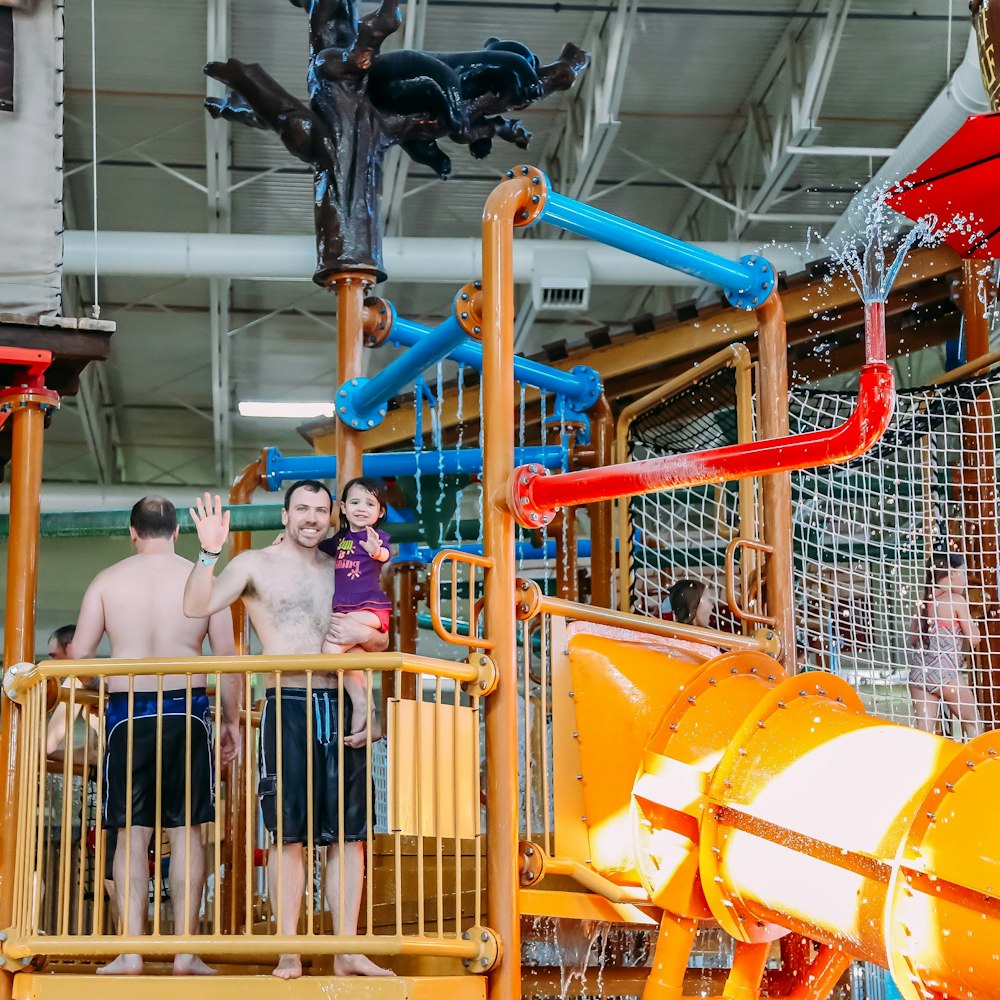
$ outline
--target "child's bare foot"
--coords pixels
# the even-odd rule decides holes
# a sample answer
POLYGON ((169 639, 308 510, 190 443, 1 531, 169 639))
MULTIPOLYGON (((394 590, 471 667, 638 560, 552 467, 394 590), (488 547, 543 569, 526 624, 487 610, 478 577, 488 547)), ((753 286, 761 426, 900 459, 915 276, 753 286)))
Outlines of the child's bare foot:
POLYGON ((383 968, 377 965, 364 955, 359 954, 335 955, 333 964, 335 976, 359 976, 382 977, 392 977, 396 975, 392 970, 383 968))
POLYGON ((178 954, 175 958, 173 964, 173 975, 184 976, 207 976, 216 975, 218 971, 205 964, 197 955, 187 954, 178 954))
POLYGON ((272 976, 287 980, 296 979, 302 977, 302 966, 300 956, 295 954, 280 954, 278 964, 272 972, 272 976))
POLYGON ((97 975, 139 976, 143 973, 143 960, 140 954, 122 954, 106 965, 98 968, 97 975))
POLYGON ((362 701, 360 708, 352 708, 352 715, 350 725, 350 735, 353 736, 363 734, 366 728, 367 721, 365 711, 365 707, 362 701))

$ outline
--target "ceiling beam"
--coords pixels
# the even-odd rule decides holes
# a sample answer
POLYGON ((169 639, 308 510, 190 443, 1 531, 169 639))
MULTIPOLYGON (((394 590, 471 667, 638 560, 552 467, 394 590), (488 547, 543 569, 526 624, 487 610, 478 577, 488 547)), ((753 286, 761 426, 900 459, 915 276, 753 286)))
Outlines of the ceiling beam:
MULTIPOLYGON (((591 55, 591 63, 581 82, 570 92, 565 109, 543 152, 542 161, 555 189, 567 197, 584 202, 589 200, 620 127, 618 116, 637 16, 638 0, 618 0, 613 9, 593 15, 581 47, 591 55)), ((514 350, 524 350, 539 312, 534 295, 529 292, 522 296, 515 323, 514 350)), ((560 229, 556 235, 560 239, 565 233, 560 229)))
POLYGON ((802 0, 797 10, 789 14, 788 26, 758 75, 737 115, 738 125, 720 141, 700 179, 702 185, 721 180, 723 199, 731 204, 728 208, 710 205, 696 192, 687 201, 678 216, 676 231, 703 238, 705 233, 726 232, 732 237, 743 233, 753 220, 747 214, 764 215, 782 193, 800 163, 803 149, 812 145, 820 133, 819 116, 850 8, 850 0, 831 0, 822 14, 820 0, 802 0))

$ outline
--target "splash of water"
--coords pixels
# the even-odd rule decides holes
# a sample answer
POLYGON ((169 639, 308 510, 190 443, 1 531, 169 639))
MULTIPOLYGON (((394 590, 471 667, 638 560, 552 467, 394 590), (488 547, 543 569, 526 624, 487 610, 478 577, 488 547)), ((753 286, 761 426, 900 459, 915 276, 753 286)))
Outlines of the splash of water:
POLYGON ((889 186, 882 186, 874 191, 867 205, 863 233, 859 239, 853 238, 826 244, 834 261, 835 269, 846 276, 864 304, 885 302, 909 251, 915 246, 929 247, 938 244, 946 233, 934 215, 925 217, 899 239, 897 235, 898 218, 885 201, 889 186))
MULTIPOLYGON (((887 204, 886 197, 899 190, 899 181, 889 181, 871 189, 849 209, 849 218, 855 229, 849 236, 826 237, 809 228, 802 256, 803 264, 814 257, 817 245, 832 258, 833 265, 826 282, 831 284, 838 274, 847 277, 864 304, 886 300, 910 250, 916 247, 934 247, 953 235, 960 237, 961 242, 970 246, 983 238, 982 220, 965 213, 956 213, 946 220, 930 212, 912 225, 887 204)), ((765 257, 769 246, 791 252, 796 248, 776 241, 772 241, 759 249, 765 257)))

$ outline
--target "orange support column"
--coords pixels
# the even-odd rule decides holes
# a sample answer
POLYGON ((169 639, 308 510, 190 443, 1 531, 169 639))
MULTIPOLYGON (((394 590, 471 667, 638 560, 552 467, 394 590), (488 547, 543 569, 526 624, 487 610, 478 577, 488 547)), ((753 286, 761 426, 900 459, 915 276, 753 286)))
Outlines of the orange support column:
MULTIPOLYGON (((963 456, 960 477, 963 511, 963 548, 970 570, 970 594, 975 616, 983 619, 984 642, 975 656, 977 697, 986 728, 995 728, 1000 720, 1000 577, 1000 541, 997 536, 1000 508, 998 504, 995 447, 995 421, 991 393, 987 389, 963 409, 961 424, 963 456)), ((970 363, 990 352, 987 308, 996 293, 990 281, 991 262, 963 260, 962 299, 967 359, 970 363)))
MULTIPOLYGON (((338 384, 363 375, 363 349, 364 301, 368 290, 374 283, 374 277, 371 273, 360 271, 333 275, 327 285, 337 292, 338 384)), ((338 481, 337 494, 341 492, 339 484, 362 475, 362 452, 361 433, 338 419, 336 428, 337 477, 338 481)))
MULTIPOLYGON (((765 542, 774 549, 765 562, 766 612, 776 618, 776 628, 781 644, 782 661, 789 675, 796 671, 796 654, 792 581, 792 501, 790 472, 781 472, 763 476, 762 493, 765 542)), ((759 358, 758 398, 762 401, 759 418, 762 439, 772 439, 788 436, 789 430, 787 360, 787 338, 782 301, 775 291, 756 312, 759 328, 759 358)))
POLYGON ((990 279, 992 266, 992 261, 965 259, 962 263, 961 303, 964 321, 965 355, 967 361, 971 362, 989 353, 989 324, 987 314, 988 306, 995 296, 995 290, 990 279))
MULTIPOLYGON (((10 466, 10 513, 8 547, 3 665, 5 670, 17 663, 34 661, 35 625, 43 438, 45 410, 58 405, 58 396, 49 390, 19 388, 0 394, 0 408, 10 412, 12 451, 10 466)), ((10 927, 12 916, 18 799, 17 792, 19 709, 9 698, 3 696, 0 700, 0 774, 2 782, 0 811, 0 930, 10 927)), ((0 1000, 10 1000, 13 976, 4 970, 0 975, 0 1000)))
MULTIPOLYGON (((602 501, 589 505, 591 525, 591 604, 611 608, 612 580, 614 569, 614 513, 612 501, 602 501)), ((614 460, 614 421, 610 405, 603 393, 590 411, 591 431, 595 461, 598 466, 610 466, 614 460)))
POLYGON ((982 618, 983 642, 973 656, 978 704, 986 729, 995 728, 1000 720, 1000 605, 997 600, 1000 589, 1000 540, 997 536, 1000 507, 997 494, 995 419, 992 401, 988 390, 964 407, 961 419, 962 465, 957 475, 960 481, 963 513, 961 532, 963 553, 969 565, 970 600, 975 618, 982 618))
POLYGON ((499 935, 502 950, 500 960, 490 973, 491 1000, 514 1000, 520 995, 521 983, 518 847, 518 791, 512 776, 518 774, 518 712, 515 589, 514 522, 508 504, 508 482, 514 466, 514 408, 513 345, 514 294, 513 273, 513 225, 528 223, 532 209, 544 196, 544 176, 526 166, 508 173, 508 180, 498 185, 487 200, 483 216, 483 357, 482 384, 484 411, 490 415, 483 425, 484 555, 493 561, 484 578, 485 635, 491 642, 499 680, 496 691, 485 699, 486 757, 488 926, 499 935))

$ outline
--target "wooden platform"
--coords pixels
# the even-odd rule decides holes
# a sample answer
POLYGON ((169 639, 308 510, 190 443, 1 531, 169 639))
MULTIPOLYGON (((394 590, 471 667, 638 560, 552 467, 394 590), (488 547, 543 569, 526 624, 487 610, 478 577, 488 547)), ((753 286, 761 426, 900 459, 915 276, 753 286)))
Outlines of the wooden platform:
POLYGON ((80 974, 23 972, 15 975, 13 990, 14 1000, 135 1000, 175 1000, 182 992, 187 1000, 195 1000, 198 995, 218 1000, 485 1000, 487 983, 486 976, 410 977, 379 978, 318 976, 304 976, 297 980, 285 981, 269 976, 223 976, 182 978, 169 976, 113 977, 80 974))

